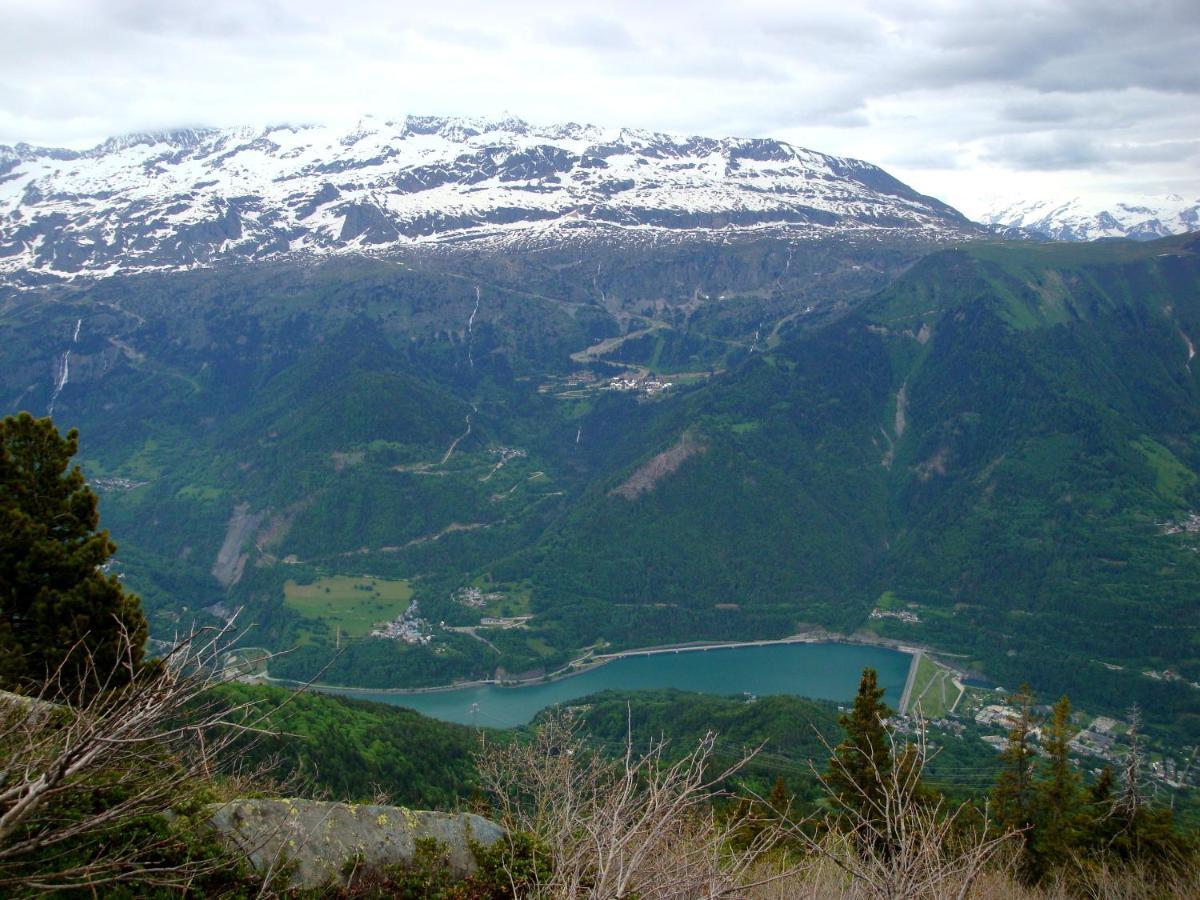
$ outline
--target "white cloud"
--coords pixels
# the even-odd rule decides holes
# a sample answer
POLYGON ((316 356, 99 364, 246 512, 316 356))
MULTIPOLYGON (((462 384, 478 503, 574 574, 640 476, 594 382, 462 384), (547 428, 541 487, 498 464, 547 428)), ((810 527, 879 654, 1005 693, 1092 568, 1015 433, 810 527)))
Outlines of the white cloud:
POLYGON ((187 125, 341 120, 365 112, 495 115, 508 111, 535 121, 572 120, 718 135, 775 136, 828 152, 861 157, 883 165, 918 188, 970 209, 984 192, 1028 193, 1043 189, 1200 193, 1195 144, 1200 128, 1200 7, 1192 0, 1013 0, 1000 6, 952 0, 806 3, 793 0, 613 2, 585 13, 551 2, 444 2, 428 5, 383 0, 106 0, 0 0, 0 141, 84 146, 115 133, 187 125))

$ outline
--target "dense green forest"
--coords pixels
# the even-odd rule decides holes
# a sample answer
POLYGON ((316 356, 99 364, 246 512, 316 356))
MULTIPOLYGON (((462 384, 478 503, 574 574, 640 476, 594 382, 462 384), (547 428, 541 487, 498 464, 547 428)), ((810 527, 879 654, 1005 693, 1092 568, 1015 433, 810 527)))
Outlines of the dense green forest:
POLYGON ((7 410, 47 403, 47 373, 72 339, 71 379, 56 402, 56 421, 81 427, 83 464, 120 551, 113 567, 142 595, 154 637, 243 608, 251 643, 295 650, 272 664, 272 674, 387 687, 553 669, 598 640, 617 648, 691 639, 780 637, 814 625, 845 632, 862 629, 964 655, 962 665, 1010 686, 1025 678, 1047 694, 1067 691, 1084 708, 1117 712, 1140 701, 1151 726, 1182 741, 1200 738, 1193 682, 1200 681, 1195 595, 1200 569, 1187 519, 1200 505, 1200 399, 1189 348, 1200 331, 1200 272, 1194 236, 1142 244, 1050 245, 979 243, 932 253, 905 270, 921 248, 812 248, 796 254, 802 271, 866 269, 854 278, 782 279, 783 247, 746 244, 721 253, 644 255, 603 283, 603 300, 583 268, 563 261, 475 260, 417 265, 370 260, 131 277, 5 298, 0 395, 7 410), (340 573, 410 585, 429 643, 410 644, 356 635, 300 609, 284 590, 340 573), (659 393, 604 388, 615 375, 672 381, 659 393), (489 616, 529 616, 523 628, 449 632, 489 616), (910 610, 917 621, 867 618, 880 604, 910 610), (466 587, 478 588, 483 605, 461 602, 466 587))
POLYGON ((470 799, 476 784, 472 754, 478 751, 481 731, 433 720, 406 709, 314 693, 296 693, 278 688, 232 684, 221 689, 221 700, 232 705, 253 702, 265 717, 263 728, 268 734, 248 736, 237 749, 241 765, 248 770, 262 769, 266 778, 286 785, 297 795, 363 802, 382 797, 388 802, 417 808, 452 809, 470 799))
MULTIPOLYGON (((232 704, 254 702, 266 716, 264 726, 278 734, 248 739, 238 752, 246 770, 269 764, 265 774, 302 795, 366 801, 378 796, 417 808, 452 808, 473 803, 478 791, 473 759, 484 741, 520 740, 537 728, 537 723, 511 731, 472 728, 433 720, 405 708, 317 693, 300 693, 256 685, 232 684, 222 688, 222 700, 232 704)), ((628 693, 607 692, 575 701, 568 707, 580 714, 588 744, 607 755, 623 753, 628 737, 640 753, 665 740, 672 755, 689 751, 709 730, 719 733, 718 764, 729 765, 761 746, 759 759, 741 777, 765 794, 782 775, 799 795, 816 798, 817 786, 809 761, 822 765, 827 752, 822 740, 835 744, 842 738, 835 704, 784 696, 760 698, 757 702, 677 691, 645 691, 628 693)))
MULTIPOLYGON (((267 715, 266 724, 279 734, 247 740, 240 751, 241 766, 248 770, 266 765, 265 775, 298 795, 364 801, 379 797, 418 808, 468 807, 479 802, 474 756, 485 742, 525 740, 542 719, 515 730, 481 729, 437 721, 401 707, 312 692, 298 694, 269 686, 235 684, 222 688, 222 700, 232 704, 252 702, 267 715)), ((688 752, 710 731, 716 734, 714 765, 729 766, 753 752, 755 756, 730 787, 766 796, 781 778, 797 804, 807 807, 822 796, 818 778, 831 749, 844 737, 837 703, 792 696, 728 697, 673 690, 647 690, 630 692, 608 691, 578 699, 564 707, 579 715, 586 744, 607 755, 623 754, 628 740, 637 753, 665 742, 668 758, 688 752)), ((1000 754, 979 738, 984 732, 968 721, 953 731, 931 724, 925 782, 957 801, 982 798, 1003 770, 1000 754)), ((1200 801, 1194 790, 1159 796, 1159 802, 1175 807, 1181 821, 1191 826, 1200 821, 1200 801)), ((1096 779, 1087 765, 1088 784, 1096 779)))

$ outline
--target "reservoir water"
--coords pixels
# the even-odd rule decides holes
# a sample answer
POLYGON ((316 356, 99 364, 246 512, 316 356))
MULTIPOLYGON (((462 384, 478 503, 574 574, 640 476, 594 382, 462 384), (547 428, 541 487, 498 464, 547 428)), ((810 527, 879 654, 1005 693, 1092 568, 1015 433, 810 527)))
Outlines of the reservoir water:
POLYGON ((850 701, 855 695, 863 667, 876 668, 880 686, 885 689, 885 701, 894 708, 898 705, 911 662, 910 654, 882 647, 832 643, 801 643, 674 652, 625 657, 561 680, 515 687, 488 685, 412 694, 364 691, 345 692, 354 697, 411 708, 430 717, 458 723, 507 728, 529 722, 540 710, 601 691, 673 688, 719 695, 737 695, 747 692, 757 695, 791 694, 835 701, 850 701))

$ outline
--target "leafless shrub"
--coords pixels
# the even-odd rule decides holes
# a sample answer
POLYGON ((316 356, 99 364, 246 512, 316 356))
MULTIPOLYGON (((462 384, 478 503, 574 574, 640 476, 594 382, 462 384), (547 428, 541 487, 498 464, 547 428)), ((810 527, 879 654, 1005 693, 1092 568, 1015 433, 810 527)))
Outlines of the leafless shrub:
POLYGON ((635 753, 629 739, 622 757, 611 760, 589 750, 580 736, 578 721, 569 710, 548 716, 531 742, 485 745, 477 760, 481 783, 495 798, 495 813, 511 833, 531 833, 547 855, 551 874, 524 889, 531 896, 561 898, 602 897, 676 898, 742 895, 754 879, 751 874, 755 862, 781 838, 779 829, 764 829, 746 843, 733 841, 746 817, 718 818, 713 803, 725 793, 718 787, 751 760, 752 755, 710 777, 715 735, 709 733, 692 751, 673 763, 667 760, 661 742, 642 754, 635 753))
POLYGON ((176 643, 168 653, 150 666, 138 666, 131 636, 125 635, 117 669, 103 672, 85 646, 77 645, 35 698, 0 698, 0 892, 57 890, 127 881, 181 888, 227 861, 192 857, 176 828, 142 828, 148 817, 170 816, 199 796, 227 766, 225 751, 234 740, 263 731, 264 720, 255 703, 223 704, 214 691, 229 678, 220 662, 236 636, 232 621, 222 629, 199 629, 176 643), (66 680, 81 670, 83 681, 66 680))
MULTIPOLYGON (((881 771, 869 749, 862 754, 870 776, 865 783, 855 778, 829 745, 831 763, 851 788, 842 790, 840 809, 815 822, 787 823, 787 833, 813 857, 807 866, 772 890, 791 888, 793 896, 864 898, 969 898, 979 878, 987 870, 1002 872, 1010 868, 1011 854, 1005 852, 1017 833, 994 834, 986 807, 981 812, 968 804, 953 806, 942 797, 920 790, 921 775, 929 755, 923 732, 915 742, 898 749, 894 735, 889 733, 892 758, 898 762, 881 771)), ((827 777, 814 768, 814 772, 830 798, 838 797, 827 777)))
POLYGON ((1053 880, 1044 890, 1047 898, 1087 898, 1091 900, 1157 900, 1161 898, 1200 898, 1200 866, 1195 857, 1175 859, 1166 864, 1161 861, 1155 863, 1121 860, 1102 857, 1092 858, 1077 858, 1058 872, 1053 880))

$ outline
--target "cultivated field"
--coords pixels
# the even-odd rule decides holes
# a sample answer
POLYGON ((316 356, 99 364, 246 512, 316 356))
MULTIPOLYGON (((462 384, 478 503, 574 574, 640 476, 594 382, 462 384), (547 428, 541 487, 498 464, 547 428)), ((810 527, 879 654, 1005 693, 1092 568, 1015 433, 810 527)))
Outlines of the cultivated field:
POLYGON ((284 587, 286 605, 305 617, 323 621, 333 630, 340 627, 342 633, 350 637, 366 636, 374 625, 397 618, 407 609, 413 592, 407 581, 347 576, 331 576, 303 585, 289 580, 284 587))

